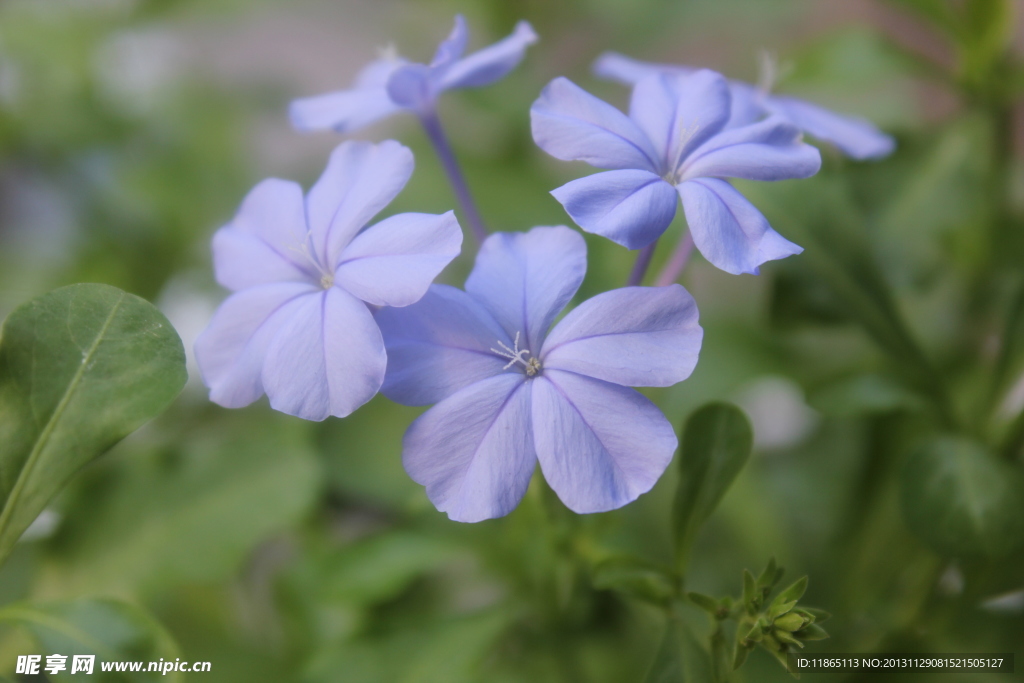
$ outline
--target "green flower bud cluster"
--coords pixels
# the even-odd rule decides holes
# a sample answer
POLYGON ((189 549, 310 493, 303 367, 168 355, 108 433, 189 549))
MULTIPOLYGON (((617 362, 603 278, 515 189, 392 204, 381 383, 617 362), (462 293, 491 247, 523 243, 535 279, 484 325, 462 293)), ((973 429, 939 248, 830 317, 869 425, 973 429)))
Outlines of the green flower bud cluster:
POLYGON ((819 624, 831 615, 822 610, 797 606, 808 586, 808 577, 802 577, 780 592, 769 602, 769 597, 781 580, 784 570, 778 566, 773 558, 757 579, 748 570, 744 571, 742 598, 738 601, 728 597, 717 599, 697 593, 688 593, 691 602, 707 612, 719 622, 729 619, 737 619, 737 624, 732 669, 739 668, 753 649, 759 645, 776 657, 785 668, 787 656, 795 648, 803 648, 805 642, 825 639, 829 635, 819 624))

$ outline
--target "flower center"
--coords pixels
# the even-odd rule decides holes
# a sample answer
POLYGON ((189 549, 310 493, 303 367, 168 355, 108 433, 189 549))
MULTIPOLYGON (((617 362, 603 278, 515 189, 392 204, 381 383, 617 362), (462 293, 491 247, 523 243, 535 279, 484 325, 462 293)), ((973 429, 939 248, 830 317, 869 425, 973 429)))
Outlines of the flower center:
POLYGON ((699 121, 680 122, 672 132, 669 141, 669 148, 667 152, 666 164, 668 169, 662 178, 674 186, 680 183, 683 174, 681 166, 685 160, 684 153, 686 146, 695 136, 699 132, 701 127, 699 121))
POLYGON ((490 348, 490 350, 500 356, 509 359, 509 362, 504 366, 503 370, 510 368, 514 365, 521 364, 527 377, 533 377, 541 371, 542 365, 539 359, 529 355, 530 351, 527 349, 519 350, 518 345, 521 332, 517 332, 514 342, 514 347, 510 348, 502 341, 498 340, 499 349, 490 348))
POLYGON ((326 290, 331 288, 334 283, 334 275, 331 273, 326 273, 322 275, 320 282, 321 286, 326 290))

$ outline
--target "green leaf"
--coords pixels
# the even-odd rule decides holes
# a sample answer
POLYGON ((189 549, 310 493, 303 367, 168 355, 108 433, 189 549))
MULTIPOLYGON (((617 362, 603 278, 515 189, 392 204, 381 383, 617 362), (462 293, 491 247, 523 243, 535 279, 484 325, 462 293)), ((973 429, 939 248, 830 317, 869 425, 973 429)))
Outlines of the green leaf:
POLYGON ((148 302, 107 285, 83 284, 62 288, 33 300, 15 310, 4 323, 0 340, 0 497, 4 502, 0 518, 0 562, 8 555, 14 543, 64 484, 81 468, 166 408, 184 386, 186 376, 184 351, 180 339, 166 318, 148 302))
MULTIPOLYGON (((808 576, 803 576, 777 595, 772 602, 772 608, 789 603, 795 603, 803 596, 806 591, 808 583, 808 576)), ((789 610, 784 610, 779 612, 781 614, 789 610)))
POLYGON ((1005 556, 1024 543, 1024 476, 1018 467, 996 458, 980 445, 966 439, 955 437, 942 437, 927 444, 912 455, 903 470, 901 486, 903 511, 909 527, 936 550, 947 556, 983 556, 996 557, 1005 556))
POLYGON ((107 599, 80 599, 71 601, 41 604, 17 603, 0 608, 0 621, 15 623, 27 629, 36 641, 43 655, 52 654, 67 655, 66 670, 49 679, 58 682, 73 682, 81 677, 82 673, 71 674, 72 655, 95 655, 93 674, 100 680, 135 681, 181 681, 181 673, 170 672, 165 676, 161 673, 151 672, 112 674, 101 674, 101 662, 118 661, 147 662, 165 660, 173 661, 181 656, 173 639, 156 621, 140 608, 120 601, 107 599))
POLYGON ((749 570, 744 569, 743 574, 743 601, 748 613, 753 615, 759 611, 761 598, 761 593, 757 590, 756 581, 749 570))
POLYGON ((753 440, 752 428, 745 414, 735 406, 725 403, 711 403, 697 410, 690 416, 685 425, 679 462, 681 474, 676 496, 674 512, 677 568, 684 572, 692 546, 703 523, 711 514, 750 456, 753 440))
POLYGON ((669 618, 663 639, 651 668, 644 679, 644 683, 707 683, 714 680, 713 667, 710 655, 697 641, 687 626, 675 618, 669 618))
POLYGON ((652 563, 634 557, 621 557, 605 560, 595 567, 592 580, 595 588, 615 590, 636 599, 661 605, 667 604, 674 594, 675 590, 674 580, 666 570, 652 563))

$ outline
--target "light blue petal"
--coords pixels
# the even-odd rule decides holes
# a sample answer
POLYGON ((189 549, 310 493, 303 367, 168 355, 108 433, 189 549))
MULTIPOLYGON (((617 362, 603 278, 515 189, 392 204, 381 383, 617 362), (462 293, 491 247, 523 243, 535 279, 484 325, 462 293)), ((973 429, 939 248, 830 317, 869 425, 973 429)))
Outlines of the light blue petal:
POLYGON ((457 14, 454 20, 453 28, 448 37, 440 43, 431 62, 430 67, 435 68, 447 66, 460 58, 464 52, 468 42, 468 29, 463 15, 457 14))
POLYGON ((630 249, 642 248, 657 239, 672 222, 678 202, 674 188, 659 176, 644 170, 617 170, 598 173, 569 182, 551 193, 563 206, 576 223, 586 231, 604 236, 630 249))
POLYGON ((427 495, 433 504, 453 520, 463 522, 476 522, 505 515, 515 508, 527 490, 536 462, 530 423, 530 391, 522 373, 498 375, 470 385, 431 408, 411 425, 403 439, 403 465, 412 479, 425 486, 427 495))
POLYGON ((281 281, 309 281, 318 279, 316 265, 303 252, 303 247, 308 241, 302 191, 296 183, 277 179, 267 179, 255 186, 244 199, 238 212, 229 224, 217 231, 213 239, 213 261, 217 282, 232 291, 263 284, 281 281))
POLYGON ((378 327, 365 304, 338 287, 334 287, 317 295, 297 299, 288 319, 284 321, 267 350, 261 378, 272 408, 308 420, 320 421, 329 416, 344 417, 371 399, 379 389, 385 374, 386 354, 378 327))
POLYGON ((532 381, 532 412, 535 449, 545 478, 564 504, 576 513, 592 513, 613 510, 629 503, 653 487, 672 459, 677 443, 673 427, 657 407, 635 390, 576 374, 557 370, 545 371, 532 381))
POLYGON ((682 181, 706 177, 730 177, 769 181, 811 177, 821 168, 820 152, 812 146, 802 142, 800 130, 780 117, 775 117, 747 126, 727 130, 709 140, 692 154, 681 167, 679 176, 682 181))
POLYGON ((635 85, 632 95, 629 115, 652 142, 659 156, 661 174, 675 170, 687 155, 721 130, 730 118, 731 96, 728 84, 722 76, 709 70, 700 70, 688 75, 663 73, 645 78, 635 85))
POLYGON ((833 144, 846 154, 855 159, 877 159, 890 155, 895 148, 895 139, 884 133, 867 120, 861 118, 841 115, 814 104, 796 98, 775 96, 768 99, 768 105, 772 111, 786 118, 810 135, 833 144))
POLYGON ((717 179, 704 178, 685 182, 678 186, 687 220, 696 247, 707 260, 718 268, 733 274, 748 273, 757 274, 759 266, 766 261, 784 258, 802 252, 802 248, 788 241, 771 228, 767 220, 758 210, 727 182, 717 179))
POLYGON ((341 262, 335 273, 335 283, 365 302, 380 306, 406 306, 420 299, 434 279, 459 254, 463 236, 453 211, 441 215, 414 213, 399 214, 385 219, 357 235, 341 254, 341 262))
POLYGON ((316 298, 317 290, 309 284, 291 282, 254 286, 232 295, 220 305, 207 327, 196 340, 194 350, 204 383, 210 390, 210 400, 226 408, 241 408, 257 400, 264 392, 261 375, 267 349, 277 332, 288 320, 297 300, 306 297, 316 298))
POLYGON ((674 65, 649 62, 643 61, 628 57, 619 53, 608 51, 600 55, 592 66, 593 73, 598 77, 619 82, 626 85, 632 85, 649 76, 664 73, 680 73, 685 74, 692 73, 693 69, 674 65))
POLYGON ((586 271, 586 245, 580 234, 564 226, 535 228, 526 233, 494 233, 484 242, 477 257, 475 266, 466 282, 466 291, 488 309, 513 341, 519 333, 519 348, 538 352, 550 325, 579 288, 586 271))
POLYGON ((750 125, 764 118, 768 112, 765 106, 765 94, 755 86, 740 81, 730 80, 729 84, 732 102, 729 120, 725 127, 732 128, 750 125))
POLYGON ((406 62, 399 58, 373 61, 362 70, 352 88, 311 97, 294 100, 289 107, 289 117, 294 128, 301 131, 308 131, 332 129, 341 133, 352 132, 401 110, 400 106, 393 102, 387 92, 386 85, 392 73, 406 62))
POLYGON ((413 172, 414 163, 411 151, 395 141, 389 140, 376 145, 368 142, 356 141, 344 142, 332 152, 327 167, 306 198, 306 208, 310 231, 311 250, 323 272, 332 273, 339 263, 341 252, 370 219, 390 203, 404 187, 413 172))
POLYGON ((654 172, 659 172, 659 155, 648 138, 631 119, 617 109, 583 90, 565 78, 555 78, 542 92, 531 108, 532 133, 536 144, 549 154, 559 159, 584 161, 598 168, 619 169, 642 169, 654 172))
POLYGON ((444 285, 433 285, 419 302, 403 308, 383 308, 375 314, 388 354, 387 370, 381 391, 390 399, 404 405, 427 405, 441 401, 466 386, 504 372, 508 360, 490 350, 504 344, 511 348, 513 341, 485 308, 469 295, 458 289, 444 285))
POLYGON ((480 50, 452 64, 448 67, 440 81, 440 89, 444 90, 453 88, 480 87, 492 84, 512 71, 524 58, 527 47, 537 41, 537 36, 528 22, 519 21, 512 34, 500 41, 486 48, 480 50))
POLYGON ((674 284, 664 287, 628 287, 601 293, 579 305, 557 324, 545 342, 541 359, 545 371, 553 369, 570 371, 625 386, 670 386, 688 378, 697 364, 703 333, 698 321, 698 311, 694 298, 680 285, 674 284))

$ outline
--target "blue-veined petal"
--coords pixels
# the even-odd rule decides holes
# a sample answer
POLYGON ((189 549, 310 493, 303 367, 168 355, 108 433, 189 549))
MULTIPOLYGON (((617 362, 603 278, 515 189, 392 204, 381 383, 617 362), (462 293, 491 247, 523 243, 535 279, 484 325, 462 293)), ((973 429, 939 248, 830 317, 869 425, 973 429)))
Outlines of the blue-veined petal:
POLYGON ((697 248, 708 261, 720 269, 733 274, 756 273, 762 263, 800 253, 802 248, 788 241, 771 228, 766 218, 747 200, 727 182, 710 177, 684 182, 678 186, 688 224, 697 248))
POLYGON ((712 177, 730 177, 769 181, 809 177, 817 173, 821 164, 820 152, 812 146, 801 142, 801 131, 788 121, 777 116, 751 125, 727 130, 709 140, 686 160, 680 170, 680 179, 684 181, 695 178, 712 177))
POLYGON ((563 206, 576 223, 586 231, 606 237, 630 249, 642 248, 657 239, 671 223, 675 215, 678 201, 674 187, 654 173, 642 170, 617 170, 598 173, 569 182, 551 193, 563 206))
POLYGON ((399 214, 385 219, 358 234, 342 252, 340 264, 335 273, 335 282, 363 301, 380 306, 406 306, 420 299, 436 276, 459 254, 462 242, 462 233, 453 211, 441 215, 414 213, 399 214))
POLYGON ((445 89, 486 86, 502 78, 515 68, 524 58, 527 47, 537 41, 537 36, 528 22, 520 20, 511 35, 452 64, 446 69, 440 81, 440 89, 445 89))
POLYGON ((698 322, 698 310, 693 297, 679 284, 664 287, 628 287, 601 293, 577 306, 558 323, 545 341, 541 358, 544 370, 567 370, 624 386, 670 386, 689 377, 697 363, 703 332, 698 322))
POLYGON ((413 170, 414 163, 411 151, 397 142, 389 140, 378 144, 350 141, 341 144, 332 152, 326 169, 307 195, 306 206, 312 248, 325 272, 332 272, 338 264, 341 252, 370 219, 392 201, 406 184, 413 170))
POLYGON ((687 155, 721 130, 730 118, 731 96, 727 82, 720 74, 706 70, 700 70, 688 75, 664 73, 644 78, 634 86, 630 104, 629 116, 644 132, 658 152, 662 172, 673 172, 687 155))
POLYGON ((599 168, 618 169, 633 168, 659 172, 659 155, 648 138, 631 119, 614 107, 586 92, 567 79, 559 77, 547 85, 531 108, 532 131, 535 142, 545 151, 558 159, 584 161, 599 168))
POLYGON ((486 307, 513 340, 520 334, 519 347, 537 353, 553 320, 578 290, 586 271, 586 245, 580 234, 564 226, 535 228, 527 233, 494 233, 484 242, 477 257, 475 266, 466 281, 465 290, 486 307))
POLYGON ((757 87, 740 81, 730 80, 729 85, 732 99, 730 118, 725 128, 733 128, 750 125, 764 118, 767 113, 765 106, 765 94, 757 87))
POLYGON ((553 369, 532 380, 532 407, 534 443, 544 476, 564 504, 577 513, 591 513, 612 510, 627 504, 651 489, 671 461, 678 441, 670 423, 656 406, 635 390, 577 374, 553 369))
POLYGON ((329 416, 344 417, 371 399, 379 389, 385 374, 386 354, 378 327, 365 304, 337 286, 316 295, 297 299, 289 319, 283 322, 267 350, 261 378, 272 407, 277 410, 306 419, 319 421, 329 416))
POLYGON ((455 521, 475 522, 508 514, 520 501, 528 487, 536 463, 531 426, 529 385, 522 374, 503 373, 470 385, 439 403, 421 416, 410 426, 403 440, 403 465, 412 479, 426 487, 426 493, 433 504, 455 521))
POLYGON ((694 69, 673 65, 648 62, 628 57, 619 53, 608 51, 600 55, 592 66, 593 73, 599 77, 620 82, 626 85, 632 85, 649 76, 668 72, 685 74, 691 73, 694 69))
POLYGON ((440 43, 431 62, 430 67, 434 68, 443 67, 452 63, 459 59, 464 52, 468 42, 468 29, 464 17, 460 14, 455 16, 453 28, 448 37, 440 43))
POLYGON ((271 282, 294 280, 314 280, 319 278, 317 267, 310 251, 302 191, 296 183, 277 179, 267 179, 255 186, 244 199, 238 212, 231 222, 216 233, 213 240, 213 260, 216 279, 224 287, 235 290, 271 282))
POLYGON ((216 311, 210 323, 195 341, 195 354, 204 382, 210 389, 210 397, 213 402, 228 408, 241 408, 257 400, 264 392, 261 375, 267 349, 276 334, 290 319, 296 300, 303 298, 317 298, 318 289, 309 283, 287 282, 251 287, 229 296, 216 311))
POLYGON ((892 137, 882 132, 867 120, 857 117, 841 115, 806 101, 789 97, 776 96, 768 99, 767 104, 771 110, 784 117, 810 135, 833 144, 850 157, 857 159, 877 159, 888 155, 895 149, 895 142, 892 137))
POLYGON ((486 308, 465 292, 446 285, 432 285, 424 297, 414 304, 401 308, 383 308, 375 315, 388 353, 387 371, 381 391, 391 400, 406 405, 426 405, 440 401, 471 384, 503 372, 508 360, 491 351, 504 345, 511 348, 513 341, 486 308))
POLYGON ((388 95, 386 85, 393 71, 407 62, 401 59, 383 59, 372 62, 361 71, 352 88, 294 100, 289 107, 289 116, 294 129, 305 131, 332 129, 342 133, 352 132, 402 109, 388 95))

